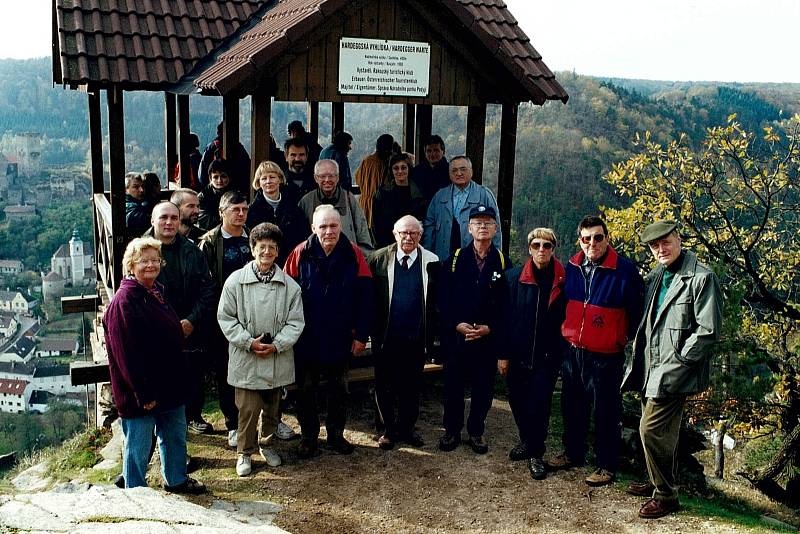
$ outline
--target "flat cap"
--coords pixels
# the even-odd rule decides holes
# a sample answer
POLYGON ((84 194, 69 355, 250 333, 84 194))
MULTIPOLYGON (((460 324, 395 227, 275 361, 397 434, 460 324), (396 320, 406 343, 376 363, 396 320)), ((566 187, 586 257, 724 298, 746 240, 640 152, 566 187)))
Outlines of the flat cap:
POLYGON ((494 208, 490 206, 485 206, 481 205, 472 208, 469 213, 469 219, 485 216, 486 217, 496 218, 496 213, 494 208))
POLYGON ((666 236, 672 232, 677 228, 678 224, 675 220, 659 220, 648 225, 640 234, 641 242, 646 244, 666 236))

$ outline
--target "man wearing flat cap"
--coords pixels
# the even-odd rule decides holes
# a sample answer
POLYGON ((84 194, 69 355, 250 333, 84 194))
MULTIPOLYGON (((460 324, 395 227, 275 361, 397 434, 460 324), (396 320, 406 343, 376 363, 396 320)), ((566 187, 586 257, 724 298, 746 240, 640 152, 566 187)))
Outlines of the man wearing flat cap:
POLYGON ((444 380, 444 409, 443 420, 445 431, 439 442, 440 451, 453 451, 461 442, 461 432, 464 425, 464 403, 465 381, 471 385, 471 403, 466 425, 469 437, 468 444, 476 454, 485 454, 489 448, 484 438, 485 420, 492 403, 497 364, 505 337, 504 330, 508 323, 509 302, 508 285, 504 271, 512 265, 493 243, 497 230, 497 215, 493 206, 477 205, 469 211, 468 231, 472 238, 465 247, 457 249, 443 265, 440 275, 441 284, 438 301, 441 318, 441 336, 445 357, 444 380))
POLYGON ((709 348, 719 337, 722 319, 722 298, 717 277, 709 268, 700 263, 693 252, 682 249, 676 221, 660 220, 647 226, 639 236, 648 246, 658 265, 645 277, 648 284, 645 302, 645 311, 635 337, 632 358, 627 367, 622 386, 622 391, 640 391, 642 395, 642 416, 640 422, 640 434, 650 481, 646 483, 631 483, 628 492, 651 498, 640 508, 639 517, 654 520, 679 509, 676 484, 678 442, 685 399, 709 386, 710 363, 709 348))

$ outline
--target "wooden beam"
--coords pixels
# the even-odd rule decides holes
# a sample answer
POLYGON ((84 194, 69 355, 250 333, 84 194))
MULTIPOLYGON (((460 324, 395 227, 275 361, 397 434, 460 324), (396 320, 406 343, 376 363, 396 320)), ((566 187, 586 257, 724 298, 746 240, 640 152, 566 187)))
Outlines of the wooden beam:
POLYGON ((478 183, 482 183, 482 179, 484 155, 486 111, 486 104, 478 106, 472 106, 468 107, 467 122, 466 153, 472 162, 473 172, 473 180, 478 183))
POLYGON ((503 236, 502 249, 507 256, 510 248, 510 230, 512 217, 516 143, 517 129, 518 103, 502 104, 502 111, 498 176, 498 194, 497 199, 503 236))
POLYGON ((70 377, 71 385, 83 385, 100 383, 110 381, 110 373, 107 359, 95 362, 81 361, 74 361, 70 363, 70 377))
POLYGON ((123 90, 117 86, 113 86, 107 90, 109 142, 109 161, 111 201, 112 247, 113 262, 112 267, 113 289, 116 291, 123 276, 122 265, 122 259, 127 241, 126 236, 125 211, 125 188, 124 184, 125 170, 124 110, 123 101, 123 90))
MULTIPOLYGON (((263 91, 259 91, 251 95, 251 177, 255 177, 255 172, 258 166, 261 162, 269 159, 271 111, 271 99, 270 95, 263 91)), ((254 191, 251 184, 249 191, 251 201, 254 196, 254 191)))
POLYGON ((333 137, 336 133, 344 131, 344 124, 345 120, 344 111, 344 102, 332 102, 332 123, 331 142, 333 142, 333 137))
POLYGON ((416 105, 416 129, 415 150, 414 152, 419 162, 421 157, 424 156, 424 143, 430 136, 432 132, 432 106, 426 104, 416 105))
MULTIPOLYGON (((177 113, 178 117, 177 122, 179 137, 179 153, 178 151, 180 170, 179 183, 179 187, 189 187, 191 180, 191 174, 190 153, 191 149, 189 140, 190 130, 190 120, 189 95, 177 95, 177 113)), ((172 172, 169 168, 167 172, 172 172)))
POLYGON ((318 140, 319 132, 319 102, 308 102, 308 126, 307 130, 311 136, 313 140, 318 140))
POLYGON ((90 153, 92 184, 92 194, 105 192, 102 146, 102 137, 103 139, 101 116, 101 99, 99 91, 88 92, 88 112, 90 144, 90 153))
MULTIPOLYGON (((411 104, 404 105, 403 122, 403 150, 408 152, 415 153, 415 135, 416 125, 415 106, 411 104)), ((418 162, 420 161, 421 154, 415 154, 418 162)))
POLYGON ((61 310, 62 314, 89 312, 96 313, 98 306, 102 304, 101 298, 96 294, 91 295, 87 295, 63 297, 61 299, 61 310))
POLYGON ((249 187, 249 177, 242 177, 236 175, 237 164, 236 159, 237 150, 235 148, 239 143, 239 100, 238 96, 232 95, 227 95, 223 97, 223 157, 227 160, 229 168, 232 174, 230 177, 234 187, 244 193, 246 193, 249 187))
POLYGON ((177 139, 176 112, 176 95, 173 93, 165 92, 165 114, 164 118, 165 138, 166 164, 167 182, 172 175, 176 166, 178 158, 177 139))

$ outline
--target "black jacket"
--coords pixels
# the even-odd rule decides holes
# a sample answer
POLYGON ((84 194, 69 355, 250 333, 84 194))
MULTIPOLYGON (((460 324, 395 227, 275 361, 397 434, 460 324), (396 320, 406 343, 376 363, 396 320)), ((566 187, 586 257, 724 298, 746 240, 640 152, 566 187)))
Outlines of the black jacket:
POLYGON ((276 261, 282 266, 291 251, 300 243, 306 240, 312 233, 304 212, 297 205, 297 199, 282 186, 281 191, 281 200, 276 211, 268 203, 262 191, 258 190, 253 201, 250 205, 246 224, 248 228, 253 228, 260 223, 269 222, 277 225, 283 233, 283 240, 279 250, 279 254, 276 261))
POLYGON ((197 225, 204 231, 209 231, 222 222, 219 214, 219 205, 222 195, 231 189, 230 185, 221 191, 214 188, 209 184, 204 187, 202 191, 198 194, 200 212, 197 225))
POLYGON ((427 209, 426 202, 420 190, 414 182, 410 181, 409 186, 405 189, 398 187, 393 181, 382 187, 374 194, 372 209, 372 228, 376 248, 385 247, 395 242, 393 231, 395 222, 404 215, 412 215, 422 222, 425 217, 427 209))

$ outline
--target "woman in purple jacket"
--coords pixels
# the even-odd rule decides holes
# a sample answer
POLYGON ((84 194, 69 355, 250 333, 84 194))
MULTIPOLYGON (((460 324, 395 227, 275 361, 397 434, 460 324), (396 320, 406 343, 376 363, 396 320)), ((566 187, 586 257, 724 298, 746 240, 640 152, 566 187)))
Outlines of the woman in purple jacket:
POLYGON ((127 246, 123 259, 123 267, 127 275, 122 281, 103 318, 113 397, 119 413, 125 438, 123 457, 123 474, 126 488, 146 486, 146 476, 154 430, 158 440, 165 490, 178 493, 202 493, 205 489, 203 484, 186 475, 186 425, 184 408, 185 394, 180 381, 174 378, 186 375, 186 366, 182 354, 183 337, 179 319, 174 311, 164 299, 163 288, 156 280, 161 268, 160 241, 147 237, 133 239, 127 246))

